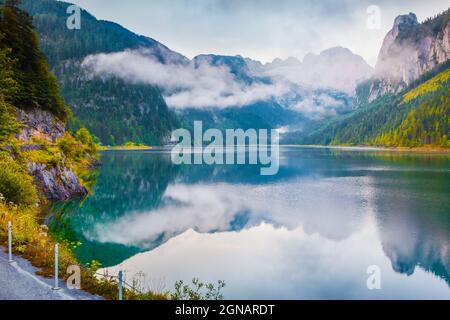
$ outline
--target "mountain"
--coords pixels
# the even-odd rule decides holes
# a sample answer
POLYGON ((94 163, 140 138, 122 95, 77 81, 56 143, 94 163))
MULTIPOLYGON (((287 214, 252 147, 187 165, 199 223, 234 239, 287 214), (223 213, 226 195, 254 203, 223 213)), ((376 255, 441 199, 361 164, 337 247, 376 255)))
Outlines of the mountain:
POLYGON ((359 86, 357 92, 360 106, 354 111, 343 116, 333 119, 309 132, 295 135, 290 142, 306 144, 361 145, 372 145, 394 147, 404 146, 409 147, 436 146, 450 147, 449 139, 450 135, 450 49, 448 45, 449 19, 449 10, 419 25, 414 14, 396 17, 393 29, 388 34, 380 51, 379 58, 375 71, 374 78, 359 86), (400 57, 407 52, 408 57, 400 57))
POLYGON ((252 73, 247 60, 240 56, 229 56, 209 54, 203 54, 194 57, 192 61, 195 68, 199 67, 202 64, 208 64, 212 66, 219 67, 226 67, 229 71, 236 79, 236 80, 241 81, 247 84, 250 84, 254 82, 253 74, 252 73))
POLYGON ((249 84, 261 83, 266 84, 281 84, 285 89, 283 94, 274 97, 271 102, 275 102, 289 111, 284 125, 297 121, 304 122, 312 119, 325 118, 350 111, 354 103, 352 97, 355 93, 355 89, 358 83, 367 79, 373 74, 373 68, 368 65, 361 56, 355 55, 348 49, 340 47, 326 49, 319 54, 308 54, 302 62, 292 56, 286 59, 275 58, 272 62, 264 64, 258 61, 237 56, 202 55, 194 58, 193 61, 207 61, 216 66, 226 66, 237 80, 249 84), (298 114, 292 119, 292 113, 298 114))
POLYGON ((360 107, 355 111, 342 117, 335 119, 313 131, 297 138, 296 143, 304 144, 341 145, 371 145, 391 147, 419 147, 427 145, 449 147, 448 138, 450 134, 450 83, 449 78, 450 72, 448 68, 434 77, 409 90, 405 90, 398 94, 389 93, 367 104, 360 107))
MULTIPOLYGON (((62 96, 73 112, 74 118, 70 123, 70 128, 74 131, 85 125, 103 144, 112 145, 122 144, 130 140, 138 143, 153 144, 161 144, 166 142, 170 136, 170 132, 181 123, 185 127, 190 128, 195 120, 204 119, 206 126, 213 126, 221 128, 253 127, 258 128, 274 128, 294 122, 301 115, 281 104, 264 91, 274 89, 269 87, 269 81, 261 76, 255 76, 248 66, 246 60, 238 56, 200 55, 191 60, 175 52, 153 39, 135 34, 115 23, 99 20, 84 10, 81 13, 81 30, 68 30, 66 24, 68 3, 50 0, 23 0, 21 5, 34 19, 34 24, 41 38, 41 47, 47 58, 51 69, 58 78, 62 96), (234 94, 237 98, 243 93, 250 96, 254 93, 247 87, 254 85, 251 89, 264 96, 263 99, 251 98, 218 108, 213 105, 196 105, 195 100, 207 97, 202 86, 192 93, 194 104, 181 108, 174 106, 171 111, 165 101, 172 103, 179 97, 180 90, 190 87, 194 84, 184 82, 180 84, 178 80, 205 78, 204 83, 207 87, 210 79, 217 80, 217 75, 223 76, 219 84, 225 91, 214 91, 213 102, 234 94), (98 61, 115 54, 128 54, 132 57, 124 61, 120 71, 130 69, 130 63, 137 56, 144 64, 149 63, 159 69, 146 70, 140 64, 126 78, 122 74, 114 73, 96 72, 88 62, 93 60, 98 61), (166 87, 159 77, 154 82, 136 78, 134 74, 145 71, 144 78, 149 75, 174 77, 168 81, 176 82, 174 86, 166 87), (183 74, 179 78, 175 71, 179 71, 183 74)), ((106 72, 111 70, 118 65, 112 60, 112 65, 106 67, 106 72)))
POLYGON ((24 12, 17 10, 12 2, 7 2, 3 11, 0 28, 2 35, 1 44, 3 48, 8 48, 18 62, 14 63, 14 80, 17 87, 11 98, 11 103, 16 106, 23 109, 30 109, 34 108, 43 109, 50 112, 61 120, 65 120, 69 116, 69 111, 59 95, 57 82, 54 76, 49 72, 45 57, 39 49, 39 41, 34 31, 30 26, 29 16, 24 12))
POLYGON ((435 17, 428 19, 423 23, 419 23, 415 14, 413 13, 398 16, 395 20, 392 28, 385 37, 376 64, 373 78, 358 89, 360 102, 370 102, 382 95, 389 92, 398 92, 404 89, 423 74, 450 59, 450 9, 435 17))
MULTIPOLYGON (((276 99, 275 97, 268 96, 263 99, 252 101, 241 105, 237 104, 224 107, 220 107, 208 106, 200 108, 194 105, 192 107, 176 110, 176 113, 183 127, 193 129, 193 121, 201 120, 205 128, 217 128, 221 129, 234 128, 241 128, 245 130, 250 128, 259 129, 270 129, 301 122, 304 119, 301 114, 289 108, 289 106, 276 99)), ((250 91, 252 86, 258 86, 270 88, 272 84, 272 79, 252 70, 251 63, 262 65, 260 62, 238 56, 230 56, 207 54, 203 54, 197 56, 192 59, 191 63, 194 69, 206 65, 225 70, 228 77, 223 81, 223 85, 250 91)), ((235 89, 231 89, 229 93, 233 94, 235 89)))
POLYGON ((103 144, 113 145, 122 144, 130 140, 147 144, 161 144, 168 140, 171 130, 180 125, 191 128, 194 120, 204 120, 205 127, 230 128, 284 128, 283 130, 306 130, 326 119, 347 113, 355 107, 353 97, 357 83, 370 77, 373 70, 361 57, 344 48, 338 47, 329 49, 317 54, 310 54, 301 62, 295 58, 277 59, 267 64, 244 57, 206 54, 197 56, 190 60, 153 39, 135 34, 115 23, 99 20, 83 9, 81 13, 81 30, 69 30, 66 25, 68 3, 51 0, 22 0, 22 7, 34 16, 34 23, 41 39, 41 47, 48 59, 51 69, 58 78, 62 96, 73 111, 74 117, 69 126, 73 131, 85 126, 97 136, 103 144))
POLYGON ((41 38, 41 48, 48 58, 50 67, 52 68, 68 60, 81 60, 88 55, 92 54, 101 53, 119 52, 128 49, 145 48, 149 54, 164 62, 186 62, 187 58, 178 53, 171 50, 154 39, 133 33, 118 24, 109 21, 99 20, 85 10, 81 9, 81 18, 82 24, 80 30, 69 30, 66 26, 66 21, 69 16, 66 9, 72 4, 67 2, 52 0, 20 0, 21 7, 33 17, 33 22, 41 38))
POLYGON ((301 61, 294 57, 290 57, 284 60, 280 58, 276 58, 271 62, 264 65, 266 70, 271 70, 282 67, 296 67, 300 65, 301 65, 301 61))
POLYGON ((71 108, 75 117, 69 126, 75 131, 82 126, 86 127, 105 144, 111 145, 122 144, 130 140, 138 143, 153 144, 162 144, 170 137, 170 133, 177 124, 175 116, 168 108, 160 90, 157 86, 131 83, 119 78, 94 77, 82 67, 82 62, 87 56, 100 53, 108 53, 140 48, 144 49, 147 54, 164 63, 186 63, 187 59, 153 39, 135 34, 115 23, 98 20, 83 9, 81 13, 82 26, 80 30, 69 30, 66 26, 68 3, 51 0, 21 0, 21 7, 33 17, 33 23, 41 39, 41 48, 48 60, 50 68, 58 78, 64 100, 71 108))
POLYGON ((206 65, 217 68, 217 74, 226 69, 226 77, 217 85, 226 87, 227 92, 222 96, 218 93, 216 100, 226 99, 229 95, 234 95, 236 90, 238 95, 250 95, 254 92, 269 92, 262 98, 247 102, 237 103, 220 108, 209 105, 199 108, 199 106, 193 105, 183 109, 175 110, 184 128, 191 128, 194 120, 202 120, 205 127, 210 128, 215 127, 220 129, 233 128, 249 128, 264 129, 282 128, 282 131, 299 130, 304 130, 325 119, 351 111, 353 104, 353 100, 350 94, 330 87, 324 87, 320 85, 313 87, 298 80, 286 77, 286 70, 293 70, 301 64, 296 58, 278 59, 271 63, 264 64, 258 61, 240 56, 230 56, 203 54, 193 58, 191 62, 195 70, 206 65), (272 70, 278 70, 272 74, 272 70))
POLYGON ((60 95, 56 78, 50 73, 44 54, 40 51, 38 37, 33 28, 30 16, 18 8, 16 0, 9 0, 0 6, 0 160, 0 192, 7 200, 19 205, 31 205, 35 207, 38 200, 40 204, 48 200, 66 200, 71 197, 86 195, 90 177, 86 175, 89 166, 96 162, 96 148, 88 131, 83 128, 73 137, 65 130, 66 122, 71 113, 69 108, 65 105, 60 95))
POLYGON ((294 58, 289 58, 285 60, 276 59, 271 63, 265 65, 264 68, 266 73, 273 76, 282 76, 295 83, 299 83, 317 88, 329 88, 342 91, 352 95, 355 93, 356 86, 361 82, 371 77, 373 72, 373 68, 365 62, 361 56, 355 54, 346 48, 340 47, 335 47, 323 51, 318 54, 314 54, 310 53, 305 56, 302 62, 294 58))

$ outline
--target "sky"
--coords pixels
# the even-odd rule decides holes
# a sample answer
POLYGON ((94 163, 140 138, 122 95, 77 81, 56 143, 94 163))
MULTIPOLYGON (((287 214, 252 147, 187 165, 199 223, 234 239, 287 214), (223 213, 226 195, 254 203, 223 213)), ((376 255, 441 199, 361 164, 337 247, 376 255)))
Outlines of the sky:
POLYGON ((119 23, 132 31, 152 38, 189 58, 199 54, 211 54, 240 55, 265 62, 269 62, 276 58, 296 57, 301 60, 308 52, 317 53, 333 46, 343 46, 362 56, 373 67, 384 37, 391 28, 396 15, 415 12, 420 22, 450 7, 450 0, 269 0, 88 0, 66 0, 82 7, 98 18, 119 23))

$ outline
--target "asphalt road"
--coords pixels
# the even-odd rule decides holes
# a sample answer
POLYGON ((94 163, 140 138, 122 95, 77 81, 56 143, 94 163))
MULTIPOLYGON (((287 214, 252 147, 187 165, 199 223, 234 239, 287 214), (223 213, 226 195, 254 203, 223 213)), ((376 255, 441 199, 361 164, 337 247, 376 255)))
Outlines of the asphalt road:
POLYGON ((64 281, 60 281, 61 290, 52 290, 53 279, 49 279, 38 276, 35 274, 38 269, 34 267, 26 260, 17 256, 13 257, 14 262, 8 263, 8 256, 4 249, 0 247, 0 300, 97 300, 102 298, 87 293, 80 290, 71 290, 66 287, 64 281))

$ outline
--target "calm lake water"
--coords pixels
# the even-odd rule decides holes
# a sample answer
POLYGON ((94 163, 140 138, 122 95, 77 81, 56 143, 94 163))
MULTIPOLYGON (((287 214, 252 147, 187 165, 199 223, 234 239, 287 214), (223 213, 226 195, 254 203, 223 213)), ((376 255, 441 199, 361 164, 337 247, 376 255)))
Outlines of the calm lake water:
POLYGON ((208 166, 204 165, 174 166, 167 151, 109 151, 101 154, 102 166, 92 195, 83 202, 72 201, 55 205, 49 222, 53 232, 61 237, 83 243, 74 251, 82 262, 98 261, 113 274, 124 269, 128 280, 141 272, 140 280, 154 289, 172 289, 175 281, 181 279, 188 281, 194 277, 211 283, 223 278, 227 284, 224 293, 226 299, 352 299, 428 298, 450 299, 450 156, 406 154, 393 152, 290 147, 281 147, 280 172, 275 176, 260 176, 257 166, 208 166), (368 266, 378 266, 381 276, 381 290, 367 289, 368 266))

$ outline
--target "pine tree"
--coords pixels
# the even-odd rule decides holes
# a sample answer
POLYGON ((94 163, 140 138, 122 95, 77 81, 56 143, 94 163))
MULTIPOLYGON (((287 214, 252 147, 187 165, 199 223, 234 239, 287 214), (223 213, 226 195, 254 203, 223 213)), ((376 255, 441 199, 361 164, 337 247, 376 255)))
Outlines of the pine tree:
POLYGON ((56 78, 49 72, 46 60, 39 48, 39 43, 38 38, 33 29, 32 20, 28 14, 18 8, 19 0, 7 0, 0 12, 0 32, 4 35, 0 40, 0 49, 11 49, 11 54, 15 59, 13 65, 13 79, 16 81, 18 89, 14 94, 11 101, 14 106, 25 109, 32 108, 39 108, 47 110, 51 112, 60 119, 64 120, 69 116, 69 111, 59 94, 56 78))
MULTIPOLYGON (((14 109, 8 102, 9 98, 16 92, 16 83, 13 78, 13 70, 12 72, 13 63, 9 56, 11 50, 5 49, 0 49, 0 143, 2 143, 9 139, 13 135, 18 132, 21 126, 17 121, 14 114, 14 109)), ((0 40, 4 37, 0 32, 0 40)))

